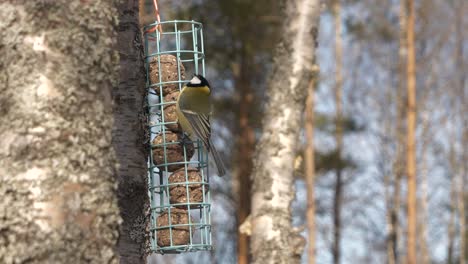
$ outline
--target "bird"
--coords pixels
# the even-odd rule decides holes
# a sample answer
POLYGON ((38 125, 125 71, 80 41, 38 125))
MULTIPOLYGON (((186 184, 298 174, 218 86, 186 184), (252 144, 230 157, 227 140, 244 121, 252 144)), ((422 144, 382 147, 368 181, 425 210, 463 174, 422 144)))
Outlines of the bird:
POLYGON ((176 112, 179 124, 185 134, 192 140, 197 138, 201 140, 205 148, 212 156, 217 167, 219 176, 223 176, 226 172, 224 164, 211 139, 211 134, 210 117, 212 113, 211 94, 211 88, 209 82, 201 75, 195 74, 189 82, 181 90, 177 99, 176 106, 176 112))

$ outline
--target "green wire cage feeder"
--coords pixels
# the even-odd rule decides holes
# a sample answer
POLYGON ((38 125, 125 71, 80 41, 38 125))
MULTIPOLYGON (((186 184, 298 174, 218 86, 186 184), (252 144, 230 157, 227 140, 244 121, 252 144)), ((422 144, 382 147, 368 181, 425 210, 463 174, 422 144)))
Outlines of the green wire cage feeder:
POLYGON ((205 75, 205 59, 203 43, 203 31, 202 24, 194 21, 167 21, 154 23, 144 27, 145 63, 147 78, 149 131, 151 135, 151 150, 148 164, 149 176, 149 193, 151 208, 150 242, 152 251, 160 254, 212 250, 211 223, 211 209, 208 170, 208 155, 200 141, 191 141, 184 137, 177 121, 175 101, 181 89, 189 80, 193 74, 200 74, 205 75), (164 31, 156 30, 161 27, 164 31))

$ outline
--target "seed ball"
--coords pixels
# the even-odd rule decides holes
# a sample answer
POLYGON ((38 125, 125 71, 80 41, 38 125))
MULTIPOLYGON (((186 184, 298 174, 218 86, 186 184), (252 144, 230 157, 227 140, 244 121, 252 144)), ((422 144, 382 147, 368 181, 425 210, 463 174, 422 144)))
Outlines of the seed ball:
MULTIPOLYGON (((171 208, 169 217, 169 211, 167 209, 163 212, 157 217, 157 227, 163 227, 157 231, 157 242, 158 246, 163 247, 171 246, 171 230, 172 232, 172 245, 188 245, 190 241, 190 233, 189 226, 177 226, 169 228, 169 218, 170 218, 170 225, 185 224, 189 224, 189 218, 188 211, 180 209, 175 208, 171 208)), ((192 237, 195 231, 195 230, 192 226, 192 237)), ((193 218, 191 218, 191 222, 193 223, 193 218)))
MULTIPOLYGON (((203 186, 200 182, 202 182, 202 177, 199 170, 197 168, 189 167, 187 169, 187 185, 186 183, 185 168, 182 168, 174 172, 168 179, 168 183, 182 183, 177 185, 171 185, 169 189, 170 197, 170 204, 187 203, 203 203, 203 189, 208 190, 208 185, 203 186), (187 200, 187 188, 188 190, 189 198, 187 200)), ((198 205, 190 205, 190 208, 185 205, 178 206, 178 208, 186 209, 195 209, 201 207, 198 205)))
MULTIPOLYGON (((166 169, 165 157, 166 155, 167 163, 180 162, 184 162, 184 148, 185 146, 186 152, 186 161, 190 161, 193 156, 195 151, 194 146, 192 142, 187 142, 182 146, 182 135, 169 131, 164 132, 155 137, 152 142, 153 148, 153 161, 159 169, 164 170, 166 169), (166 144, 164 149, 164 144, 166 144)), ((184 167, 184 163, 176 164, 167 165, 167 170, 171 172, 184 167)))
MULTIPOLYGON (((149 72, 151 84, 155 84, 160 82, 159 75, 161 71, 161 82, 170 82, 174 81, 185 80, 185 69, 182 63, 179 63, 180 67, 180 76, 178 76, 177 58, 174 55, 166 54, 160 56, 160 63, 158 63, 158 56, 153 57, 150 63, 149 72), (161 65, 161 70, 159 71, 159 65, 161 65)), ((164 96, 174 91, 179 91, 179 83, 170 83, 162 85, 162 91, 164 96)), ((160 92, 160 86, 153 86, 152 88, 159 96, 160 92)))
MULTIPOLYGON (((176 122, 176 123, 169 124, 165 124, 167 128, 174 132, 181 132, 182 130, 180 126, 177 122, 178 122, 178 120, 176 110, 176 105, 175 103, 173 104, 169 104, 164 106, 164 119, 165 123, 170 122, 176 122)), ((164 97, 164 102, 166 103, 171 102, 175 102, 177 99, 179 95, 179 91, 175 91, 168 94, 164 97)))

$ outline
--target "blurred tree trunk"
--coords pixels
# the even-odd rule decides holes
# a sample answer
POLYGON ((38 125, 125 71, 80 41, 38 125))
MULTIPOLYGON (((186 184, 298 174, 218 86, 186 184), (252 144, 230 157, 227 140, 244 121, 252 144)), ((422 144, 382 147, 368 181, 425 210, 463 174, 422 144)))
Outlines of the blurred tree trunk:
POLYGON ((454 264, 454 255, 455 233, 455 228, 456 206, 457 189, 456 186, 456 178, 454 174, 455 158, 455 153, 453 142, 450 142, 449 163, 452 170, 451 174, 450 183, 450 198, 449 217, 449 221, 447 230, 448 234, 447 258, 447 264, 454 264))
POLYGON ((308 86, 311 78, 315 55, 316 40, 318 32, 320 5, 318 0, 292 0, 286 2, 282 32, 282 37, 277 47, 272 72, 267 92, 267 101, 262 129, 263 133, 257 146, 254 161, 252 195, 252 227, 251 248, 253 263, 300 263, 301 254, 305 245, 305 239, 291 225, 291 210, 290 206, 296 194, 293 189, 294 177, 294 162, 300 128, 301 119, 305 104, 308 86))
POLYGON ((448 229, 448 236, 447 257, 447 264, 453 264, 453 254, 455 235, 455 222, 454 224, 455 216, 455 210, 451 207, 455 207, 455 199, 452 200, 452 196, 454 196, 454 192, 451 192, 450 214, 449 218, 448 229))
POLYGON ((145 0, 138 0, 138 7, 139 21, 139 25, 141 26, 145 25, 143 23, 143 21, 145 17, 145 0))
POLYGON ((236 160, 237 168, 235 177, 238 181, 236 190, 238 203, 237 206, 237 220, 238 226, 237 231, 238 237, 237 246, 238 264, 246 264, 250 262, 249 251, 249 235, 240 232, 239 227, 245 221, 251 210, 251 184, 250 176, 252 172, 252 158, 255 146, 255 141, 254 130, 250 123, 252 104, 254 101, 254 95, 250 83, 252 71, 249 69, 250 61, 250 56, 246 54, 245 48, 243 48, 240 55, 240 66, 235 80, 238 93, 240 97, 239 105, 239 113, 238 136, 237 142, 239 147, 236 160))
POLYGON ((421 255, 419 259, 418 263, 426 264, 430 263, 429 249, 427 243, 428 236, 427 232, 428 210, 428 201, 429 197, 428 192, 428 173, 429 173, 426 154, 427 150, 427 144, 430 142, 424 142, 423 146, 421 162, 421 180, 420 184, 421 186, 421 198, 419 199, 420 209, 420 213, 418 219, 418 228, 419 226, 418 234, 420 250, 421 255))
POLYGON ((464 43, 465 38, 464 33, 464 21, 466 0, 458 0, 456 5, 455 26, 455 34, 456 48, 455 53, 456 69, 458 70, 457 83, 457 93, 461 100, 459 112, 461 117, 462 127, 461 145, 465 146, 462 150, 462 163, 459 167, 459 177, 458 182, 459 186, 458 195, 458 209, 460 228, 460 255, 459 264, 465 264, 468 257, 468 246, 466 242, 467 236, 466 224, 468 220, 465 211, 465 198, 466 192, 465 185, 467 181, 467 168, 468 158, 466 148, 468 145, 468 119, 467 115, 468 111, 468 103, 466 100, 466 75, 464 57, 464 43))
POLYGON ((115 178, 116 161, 111 142, 111 132, 113 125, 111 92, 117 78, 118 57, 115 51, 116 37, 115 31, 117 10, 109 1, 61 1, 1 1, 0 6, 0 112, 0 229, 0 263, 118 263, 118 258, 114 251, 117 240, 120 220, 115 191, 115 178))
MULTIPOLYGON (((386 206, 386 220, 387 226, 386 224, 387 229, 386 248, 387 259, 386 264, 396 264, 395 256, 394 252, 395 248, 394 237, 396 234, 396 226, 394 223, 394 216, 395 208, 394 197, 396 190, 395 186, 392 187, 391 174, 385 173, 383 178, 384 182, 384 194, 386 206), (391 192, 393 188, 393 193, 391 192)), ((384 122, 384 127, 385 131, 391 131, 392 127, 391 122, 384 122)), ((398 134, 397 128, 395 130, 398 134)))
POLYGON ((408 190, 407 193, 407 205, 408 211, 407 220, 408 224, 407 239, 407 264, 416 264, 416 225, 417 221, 416 208, 417 204, 416 199, 416 172, 415 141, 416 109, 416 94, 415 57, 414 34, 414 21, 415 19, 414 0, 407 0, 407 29, 406 33, 407 37, 407 101, 407 127, 406 150, 406 166, 408 190))
POLYGON ((428 236, 427 234, 428 208, 428 181, 427 177, 429 172, 427 162, 426 153, 426 146, 424 144, 422 152, 423 157, 421 159, 421 171, 420 169, 421 181, 420 183, 421 187, 421 196, 419 200, 419 205, 418 226, 417 230, 420 250, 418 258, 418 263, 425 264, 430 264, 429 248, 428 250, 427 240, 428 236))
POLYGON ((315 264, 316 260, 315 243, 316 236, 315 213, 315 173, 314 150, 314 98, 315 88, 317 81, 314 76, 309 85, 308 94, 306 102, 305 119, 306 141, 306 146, 304 155, 305 159, 305 176, 307 188, 307 212, 306 214, 307 218, 308 240, 308 247, 307 252, 309 264, 315 264))
POLYGON ((343 78, 342 74, 343 54, 342 48, 341 5, 340 0, 333 0, 333 9, 335 29, 335 76, 336 80, 335 87, 335 101, 336 113, 335 134, 336 148, 339 164, 336 169, 336 178, 334 194, 333 219, 333 229, 334 227, 332 252, 333 254, 333 264, 340 264, 341 254, 341 250, 340 246, 342 226, 341 225, 341 217, 343 194, 343 183, 342 174, 341 159, 343 144, 342 110, 342 94, 343 78))
POLYGON ((405 124, 405 107, 406 69, 407 50, 406 39, 406 8, 405 4, 400 3, 399 18, 399 26, 400 30, 399 35, 399 85, 396 92, 397 100, 397 117, 396 124, 397 146, 395 164, 393 165, 395 177, 393 188, 393 203, 391 215, 391 234, 390 236, 393 256, 389 256, 389 263, 400 263, 399 258, 399 242, 401 230, 400 222, 401 196, 401 183, 405 170, 405 124))
POLYGON ((392 236, 391 236, 393 232, 392 220, 391 215, 392 217, 392 205, 390 197, 391 188, 390 183, 390 175, 385 174, 384 177, 384 193, 386 205, 386 221, 387 225, 386 226, 387 230, 386 247, 387 260, 386 263, 389 264, 395 264, 394 256, 393 251, 393 243, 392 236))
MULTIPOLYGON (((467 256, 467 252, 466 237, 467 236, 466 225, 465 198, 466 200, 465 194, 466 195, 465 189, 466 179, 466 161, 467 163, 466 155, 462 154, 465 158, 464 160, 464 164, 456 165, 461 168, 459 174, 458 184, 459 188, 457 197, 459 224, 460 222, 460 246, 459 244, 460 250, 459 263, 462 264, 466 263, 467 256)), ((463 146, 468 146, 468 141, 464 136, 465 140, 461 141, 466 145, 463 146)), ((465 132, 466 134, 466 129, 465 132)), ((462 150, 465 151, 467 150, 462 150)))
MULTIPOLYGON (((429 198, 428 177, 429 172, 427 160, 428 153, 428 149, 430 144, 431 137, 430 132, 430 116, 427 114, 421 116, 421 125, 422 132, 420 138, 421 145, 420 170, 420 184, 421 194, 418 200, 418 207, 419 213, 417 217, 418 224, 417 225, 418 242, 420 250, 418 257, 418 263, 425 264, 430 264, 430 259, 429 252, 427 242, 428 236, 427 232, 428 214, 428 202, 429 198)), ((425 100, 420 100, 418 105, 425 105, 425 100)))
POLYGON ((117 154, 118 168, 116 175, 118 186, 118 197, 121 216, 123 220, 120 230, 120 235, 117 247, 121 264, 146 263, 146 228, 147 224, 145 214, 148 209, 147 180, 147 166, 148 148, 144 143, 149 139, 145 139, 145 110, 144 106, 145 100, 145 74, 143 62, 143 51, 139 26, 139 5, 138 0, 126 0, 120 2, 119 7, 118 45, 117 47, 120 57, 119 83, 113 91, 114 107, 114 117, 115 121, 112 135, 114 148, 117 154))

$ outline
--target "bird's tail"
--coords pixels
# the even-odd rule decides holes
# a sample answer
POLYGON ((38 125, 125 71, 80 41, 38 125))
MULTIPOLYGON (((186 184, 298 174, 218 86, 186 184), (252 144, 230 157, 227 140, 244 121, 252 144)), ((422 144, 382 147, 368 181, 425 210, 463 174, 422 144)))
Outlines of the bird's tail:
POLYGON ((224 164, 219 154, 214 146, 210 138, 209 143, 209 151, 211 154, 215 162, 216 166, 218 170, 218 175, 221 176, 225 175, 226 172, 224 164))

